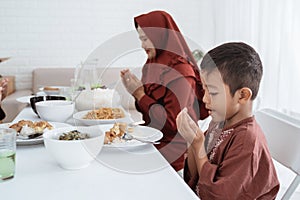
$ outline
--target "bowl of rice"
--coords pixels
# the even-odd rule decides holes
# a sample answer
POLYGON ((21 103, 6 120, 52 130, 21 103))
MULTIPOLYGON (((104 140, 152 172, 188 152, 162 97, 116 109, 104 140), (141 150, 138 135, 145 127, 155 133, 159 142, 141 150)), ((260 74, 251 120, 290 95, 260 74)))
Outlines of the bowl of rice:
POLYGON ((96 88, 98 89, 88 90, 82 90, 78 96, 75 101, 75 106, 77 111, 90 110, 91 110, 102 107, 112 107, 119 106, 120 104, 120 97, 117 91, 113 89, 104 88, 106 89, 104 89, 100 88, 96 88))

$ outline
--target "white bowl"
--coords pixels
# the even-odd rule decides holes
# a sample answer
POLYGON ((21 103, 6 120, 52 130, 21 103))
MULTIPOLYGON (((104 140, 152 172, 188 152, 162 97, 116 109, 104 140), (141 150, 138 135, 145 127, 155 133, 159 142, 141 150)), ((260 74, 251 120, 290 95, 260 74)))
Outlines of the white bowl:
POLYGON ((60 100, 51 100, 47 101, 43 101, 35 103, 37 112, 41 119, 48 121, 60 122, 64 122, 69 118, 71 117, 74 111, 75 107, 74 108, 74 103, 70 101, 60 100))
POLYGON ((112 89, 102 89, 98 88, 100 89, 86 90, 81 91, 75 101, 76 106, 76 110, 81 111, 88 110, 92 110, 101 107, 115 107, 120 105, 120 96, 116 90, 112 89))
POLYGON ((128 121, 128 116, 127 112, 125 112, 123 108, 119 108, 122 109, 124 113, 124 117, 123 118, 109 119, 84 119, 84 115, 85 116, 90 112, 94 110, 88 110, 77 112, 73 114, 73 118, 78 122, 80 122, 80 123, 88 126, 104 124, 112 124, 118 122, 124 122, 128 121))
POLYGON ((65 169, 74 170, 84 168, 88 166, 97 156, 101 150, 103 146, 104 142, 104 134, 98 126, 93 126, 87 127, 77 126, 79 127, 72 126, 74 127, 67 127, 54 129, 47 132, 43 134, 44 139, 44 143, 47 150, 61 167, 65 169), (58 140, 59 136, 73 130, 77 130, 82 133, 86 133, 91 137, 83 140, 72 140, 68 141, 64 140, 58 140))

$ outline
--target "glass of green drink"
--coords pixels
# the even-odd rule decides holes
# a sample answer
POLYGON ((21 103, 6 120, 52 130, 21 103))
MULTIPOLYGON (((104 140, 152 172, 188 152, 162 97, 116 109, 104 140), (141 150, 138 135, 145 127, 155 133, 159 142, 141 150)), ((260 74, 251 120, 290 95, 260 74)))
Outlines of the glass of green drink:
POLYGON ((16 144, 16 132, 14 129, 8 128, 0 128, 0 182, 4 181, 5 180, 13 178, 15 173, 15 164, 16 144))

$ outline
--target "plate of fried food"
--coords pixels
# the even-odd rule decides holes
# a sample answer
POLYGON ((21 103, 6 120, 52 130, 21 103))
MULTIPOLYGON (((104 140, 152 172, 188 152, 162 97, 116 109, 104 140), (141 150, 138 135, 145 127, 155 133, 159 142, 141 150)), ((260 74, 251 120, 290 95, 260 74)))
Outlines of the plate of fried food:
POLYGON ((100 129, 105 133, 104 146, 105 147, 114 147, 121 148, 134 147, 149 144, 156 142, 160 142, 159 141, 163 136, 162 132, 161 131, 151 127, 143 126, 128 127, 128 123, 118 122, 117 123, 104 125, 99 125, 100 129), (124 138, 124 135, 129 133, 132 137, 133 135, 133 139, 129 139, 129 140, 124 138), (140 142, 143 141, 145 142, 140 142))
POLYGON ((16 141, 17 145, 28 145, 39 144, 43 143, 43 133, 46 133, 45 132, 56 128, 65 127, 71 126, 71 125, 63 123, 56 122, 38 121, 25 120, 21 120, 17 122, 16 122, 0 124, 0 127, 11 128, 15 129, 17 133, 17 137, 16 141))
POLYGON ((73 113, 73 118, 78 121, 84 124, 89 126, 94 125, 105 124, 109 124, 117 122, 124 122, 126 119, 127 115, 122 107, 117 107, 113 108, 109 107, 100 107, 102 108, 91 110, 81 111, 74 114, 73 113))

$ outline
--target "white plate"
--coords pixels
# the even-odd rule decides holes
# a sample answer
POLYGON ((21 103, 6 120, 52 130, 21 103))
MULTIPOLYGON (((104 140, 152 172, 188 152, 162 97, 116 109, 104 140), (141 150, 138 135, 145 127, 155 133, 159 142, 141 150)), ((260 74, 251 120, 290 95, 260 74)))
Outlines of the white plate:
POLYGON ((78 121, 84 124, 85 125, 91 126, 92 125, 108 124, 112 124, 116 122, 124 122, 128 121, 128 114, 123 110, 125 117, 121 118, 113 119, 83 119, 83 118, 87 113, 93 111, 91 110, 81 111, 74 114, 73 113, 73 118, 78 121))
POLYGON ((30 104, 30 98, 35 97, 32 95, 30 96, 25 96, 17 98, 16 100, 21 103, 26 103, 30 104))
MULTIPOLYGON (((30 145, 39 144, 43 143, 43 138, 41 137, 37 138, 29 139, 23 139, 17 138, 16 141, 17 145, 30 145)), ((65 123, 55 122, 48 122, 53 126, 54 130, 56 128, 66 127, 70 127, 71 125, 65 123)), ((18 123, 16 122, 12 122, 10 123, 6 123, 0 124, 0 127, 3 127, 7 128, 11 125, 15 123, 18 123)))
MULTIPOLYGON (((134 126, 134 131, 130 133, 130 134, 139 139, 145 140, 153 142, 159 141, 163 136, 162 132, 158 130, 151 127, 143 126, 136 126, 135 128, 134 126)), ((122 142, 118 143, 105 144, 104 147, 123 148, 141 146, 141 145, 150 144, 148 143, 144 143, 133 139, 128 141, 122 140, 122 142)), ((99 125, 100 129, 105 133, 105 132, 110 130, 113 126, 112 124, 108 125, 99 125)))

